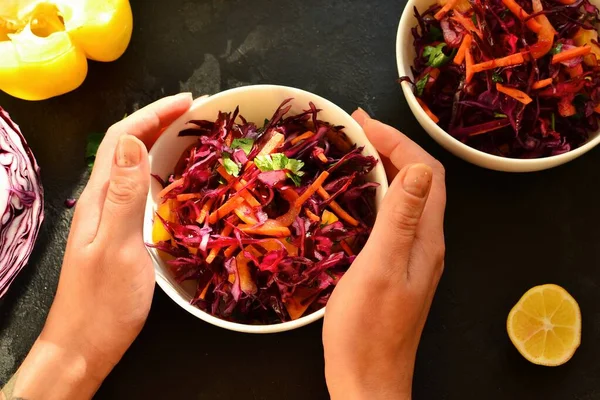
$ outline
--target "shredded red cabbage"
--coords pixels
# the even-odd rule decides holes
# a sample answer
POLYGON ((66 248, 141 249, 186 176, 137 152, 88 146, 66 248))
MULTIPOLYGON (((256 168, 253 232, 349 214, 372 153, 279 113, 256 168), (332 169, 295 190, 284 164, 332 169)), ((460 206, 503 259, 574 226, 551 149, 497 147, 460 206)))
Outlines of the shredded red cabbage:
POLYGON ((43 207, 43 189, 41 184, 39 167, 19 128, 10 118, 8 114, 0 106, 0 298, 4 295, 18 273, 27 263, 34 246, 44 216, 43 207))
POLYGON ((220 318, 248 324, 270 324, 293 320, 324 307, 334 287, 353 261, 367 239, 375 220, 374 197, 377 184, 365 180, 378 161, 374 157, 362 155, 363 148, 350 143, 341 126, 334 126, 318 119, 319 110, 311 102, 309 109, 299 115, 287 115, 291 108, 288 98, 261 128, 243 118, 237 109, 232 113, 220 112, 215 121, 191 121, 180 136, 198 136, 198 141, 186 150, 170 176, 164 181, 157 177, 163 186, 162 200, 169 212, 158 210, 154 231, 164 229, 167 236, 151 245, 159 250, 177 281, 195 280, 197 288, 192 304, 220 318))
POLYGON ((516 5, 530 16, 524 18, 520 11, 516 14, 508 8, 512 0, 458 0, 446 14, 440 4, 433 5, 422 14, 413 9, 419 25, 412 29, 416 54, 412 71, 414 79, 402 76, 401 80, 414 83, 415 94, 425 106, 428 113, 446 132, 472 147, 496 155, 514 158, 540 158, 565 153, 582 145, 599 129, 598 114, 600 110, 600 69, 598 62, 600 51, 597 38, 598 9, 587 0, 515 0, 516 5), (461 46, 469 35, 472 45, 466 46, 472 57, 471 66, 490 61, 493 67, 480 71, 471 68, 472 79, 467 72, 469 60, 460 56, 461 46), (523 62, 507 65, 503 64, 502 58, 523 54, 523 62), (543 28, 536 33, 530 25, 534 20, 543 28), (584 53, 573 57, 566 56, 574 50, 584 53), (531 99, 523 101, 518 99, 522 93, 531 99))

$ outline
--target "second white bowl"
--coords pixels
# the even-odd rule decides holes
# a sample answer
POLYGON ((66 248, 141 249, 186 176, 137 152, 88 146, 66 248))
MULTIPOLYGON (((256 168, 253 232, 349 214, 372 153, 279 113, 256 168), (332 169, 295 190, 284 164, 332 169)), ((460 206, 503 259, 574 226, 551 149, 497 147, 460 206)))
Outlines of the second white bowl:
MULTIPOLYGON (((529 172, 543 170, 558 166, 570 161, 586 153, 600 143, 600 132, 596 132, 590 135, 589 141, 580 147, 563 154, 549 157, 533 159, 525 159, 507 158, 494 155, 475 149, 463 143, 452 136, 431 120, 423 110, 417 101, 410 83, 402 82, 402 88, 409 107, 422 127, 435 141, 455 155, 475 165, 494 170, 510 172, 529 172)), ((436 1, 432 0, 409 0, 402 14, 397 34, 396 53, 399 76, 409 76, 413 78, 411 70, 416 53, 413 43, 411 29, 417 25, 417 20, 414 15, 414 6, 421 14, 436 1)), ((593 0, 592 3, 596 4, 598 0, 593 0)))

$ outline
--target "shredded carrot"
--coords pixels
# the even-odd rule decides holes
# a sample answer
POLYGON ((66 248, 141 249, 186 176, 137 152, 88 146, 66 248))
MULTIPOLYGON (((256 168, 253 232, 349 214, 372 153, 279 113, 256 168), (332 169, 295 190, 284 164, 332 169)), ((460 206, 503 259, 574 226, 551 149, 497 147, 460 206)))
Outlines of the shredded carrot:
POLYGON ((209 223, 213 224, 233 211, 244 201, 244 198, 238 195, 232 197, 229 199, 215 211, 210 214, 208 219, 209 223))
MULTIPOLYGON (((240 286, 241 290, 245 293, 251 294, 256 293, 257 287, 255 283, 252 278, 249 266, 248 265, 250 261, 244 254, 243 250, 236 257, 236 261, 238 273, 240 281, 240 286)), ((251 245, 247 245, 244 249, 255 256, 259 256, 260 254, 257 249, 251 245)))
POLYGON ((296 137, 290 141, 291 145, 294 145, 315 135, 315 133, 311 131, 308 131, 296 137))
POLYGON ((533 83, 532 85, 532 89, 539 89, 543 88, 552 84, 552 78, 548 78, 546 79, 540 80, 533 83))
POLYGON ((565 69, 571 78, 576 78, 582 75, 583 73, 583 68, 581 62, 574 67, 568 68, 565 69))
POLYGON ((354 254, 354 253, 350 247, 346 242, 345 240, 341 240, 340 243, 340 245, 345 252, 350 256, 353 256, 354 254))
POLYGON ((419 104, 423 109, 427 115, 431 118, 434 123, 438 123, 439 122, 439 118, 431 111, 424 101, 417 97, 417 101, 419 104))
POLYGON ((184 201, 197 198, 202 198, 203 196, 202 194, 198 193, 191 193, 187 194, 181 194, 176 196, 177 201, 184 201))
POLYGON ((465 58, 466 51, 470 48, 472 41, 472 36, 467 34, 464 38, 462 42, 454 59, 454 63, 458 65, 462 64, 465 58))
POLYGON ((517 65, 525 63, 525 58, 523 53, 517 53, 501 58, 499 58, 479 63, 472 66, 473 73, 481 72, 487 70, 494 69, 500 67, 505 67, 517 65))
POLYGON ((210 212, 210 210, 215 201, 215 197, 208 199, 206 203, 203 206, 201 210, 200 214, 196 220, 197 223, 202 224, 204 221, 206 217, 210 212))
POLYGON ((465 81, 466 83, 470 83, 474 75, 475 71, 473 70, 474 64, 472 53, 470 47, 465 50, 465 70, 466 74, 465 81))
POLYGON ((330 173, 323 171, 319 176, 305 191, 295 202, 295 207, 300 208, 304 202, 305 202, 317 191, 328 177, 330 173))
POLYGON ((448 0, 446 4, 434 15, 435 20, 440 20, 445 16, 447 12, 451 10, 457 2, 459 0, 448 0))
MULTIPOLYGON (((359 222, 350 215, 337 203, 337 202, 333 201, 329 203, 329 207, 338 215, 338 217, 344 220, 353 226, 358 226, 359 222)), ((319 187, 317 191, 322 198, 326 200, 331 197, 327 191, 323 187, 319 187)))
POLYGON ((326 157, 324 153, 320 152, 317 156, 321 162, 326 163, 328 162, 328 158, 326 157))
POLYGON ((290 238, 280 239, 266 239, 259 242, 256 244, 268 251, 276 251, 281 250, 285 248, 290 256, 298 256, 298 248, 286 240, 290 238))
POLYGON ((454 16, 450 19, 452 19, 462 25, 467 31, 474 32, 476 33, 478 37, 482 38, 482 34, 481 32, 475 25, 471 19, 466 17, 459 12, 455 11, 454 16))
POLYGON ((254 226, 245 224, 238 225, 238 227, 241 231, 245 233, 261 235, 273 237, 286 237, 291 235, 289 228, 285 227, 275 220, 269 219, 262 224, 254 226))
POLYGON ((583 45, 585 46, 571 48, 554 55, 552 58, 551 64, 555 64, 560 63, 574 58, 587 55, 591 52, 591 45, 583 45))
POLYGON ((574 4, 577 0, 558 0, 559 2, 563 4, 568 5, 574 4))
POLYGON ((204 288, 199 297, 200 297, 200 299, 204 300, 207 293, 209 287, 211 283, 211 281, 209 281, 204 288))
POLYGON ((285 138, 283 134, 277 133, 273 135, 263 147, 260 151, 258 155, 266 155, 270 154, 276 150, 284 142, 285 138))
POLYGON ((496 89, 500 92, 505 94, 526 105, 534 101, 527 94, 517 89, 505 86, 499 83, 496 83, 496 89))
POLYGON ((237 249, 238 248, 238 244, 234 244, 230 246, 224 251, 224 255, 226 258, 230 258, 237 249))
MULTIPOLYGON (((237 191, 240 191, 240 196, 242 196, 251 207, 257 207, 261 205, 247 189, 243 189, 246 183, 242 178, 240 181, 234 183, 233 186, 237 191)), ((229 174, 227 172, 223 166, 219 166, 216 171, 228 182, 232 182, 235 178, 229 174)))
POLYGON ((306 208, 304 209, 307 216, 311 221, 315 222, 319 222, 320 220, 320 218, 315 214, 308 209, 306 208))
POLYGON ((315 300, 321 291, 318 287, 315 289, 311 289, 300 287, 294 291, 294 294, 284 302, 284 305, 292 321, 301 317, 315 300))
POLYGON ((185 179, 181 178, 174 181, 170 184, 161 190, 158 194, 159 198, 164 198, 166 194, 170 192, 172 190, 183 185, 185 179))
MULTIPOLYGON (((220 251, 221 247, 215 247, 213 248, 212 248, 205 260, 207 264, 211 264, 212 262, 216 257, 220 251)), ((226 224, 221 233, 221 236, 229 236, 233 230, 233 226, 228 224, 226 224)))
POLYGON ((531 16, 514 0, 501 0, 504 4, 514 15, 522 21, 526 20, 525 24, 532 32, 538 33, 542 28, 541 24, 537 20, 533 18, 528 18, 531 16))
POLYGON ((594 110, 596 113, 600 113, 600 104, 596 105, 594 108, 594 110))
POLYGON ((248 224, 257 224, 258 220, 255 215, 251 207, 249 207, 247 203, 245 201, 240 204, 234 210, 235 214, 244 222, 248 224))

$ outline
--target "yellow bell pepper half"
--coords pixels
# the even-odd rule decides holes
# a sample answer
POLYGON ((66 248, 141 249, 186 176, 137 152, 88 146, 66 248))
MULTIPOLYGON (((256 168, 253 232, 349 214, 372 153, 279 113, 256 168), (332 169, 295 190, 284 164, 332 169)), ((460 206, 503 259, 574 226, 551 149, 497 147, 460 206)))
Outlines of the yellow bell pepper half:
POLYGON ((42 100, 72 91, 82 84, 87 74, 87 59, 106 62, 114 61, 124 53, 131 38, 133 23, 131 8, 128 0, 0 0, 0 89, 13 96, 27 100, 42 100))

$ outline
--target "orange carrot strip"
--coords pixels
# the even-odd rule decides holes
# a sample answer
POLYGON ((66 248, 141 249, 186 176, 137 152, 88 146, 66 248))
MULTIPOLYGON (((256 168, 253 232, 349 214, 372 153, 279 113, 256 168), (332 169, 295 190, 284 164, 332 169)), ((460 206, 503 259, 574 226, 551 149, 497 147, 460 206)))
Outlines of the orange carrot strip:
MULTIPOLYGON (((257 287, 255 283, 252 278, 250 270, 249 265, 250 260, 245 256, 242 250, 236 257, 236 261, 238 273, 240 281, 240 287, 243 292, 249 294, 253 294, 257 292, 257 287)), ((260 254, 257 249, 251 245, 247 245, 244 250, 249 252, 255 256, 259 256, 260 254)))
POLYGON ((600 113, 600 104, 596 105, 594 108, 594 110, 596 113, 600 113))
POLYGON ((417 101, 419 104, 423 109, 427 115, 431 118, 434 123, 438 123, 439 122, 439 118, 431 111, 424 101, 417 97, 417 101))
POLYGON ((531 16, 518 4, 517 4, 515 0, 501 0, 511 12, 522 21, 527 20, 525 23, 528 28, 533 32, 538 33, 542 28, 541 24, 533 18, 528 18, 531 16))
POLYGON ((290 205, 288 211, 284 214, 276 218, 276 221, 281 225, 286 227, 291 225, 295 221, 297 217, 300 212, 300 207, 296 206, 295 202, 299 197, 297 193, 292 189, 287 189, 281 192, 282 196, 290 205))
POLYGON ((183 185, 185 179, 181 178, 174 181, 170 184, 161 190, 158 194, 159 198, 163 198, 168 193, 172 190, 183 185))
POLYGON ((229 199, 215 211, 209 215, 209 223, 214 224, 220 219, 227 215, 240 205, 244 201, 243 197, 238 195, 233 197, 229 199))
POLYGON ((224 251, 224 255, 226 258, 230 258, 237 249, 238 248, 238 244, 234 244, 230 246, 224 251))
POLYGON ((275 237, 286 237, 291 235, 290 229, 282 225, 275 220, 266 220, 263 224, 256 226, 249 225, 243 224, 238 225, 238 228, 243 232, 251 234, 261 235, 275 237))
POLYGON ((276 150, 283 143, 285 139, 284 135, 283 135, 279 133, 275 133, 263 147, 261 150, 258 155, 265 155, 270 154, 276 150))
POLYGON ((202 194, 198 193, 190 193, 188 194, 181 194, 176 196, 176 200, 179 201, 184 201, 197 198, 202 198, 203 196, 202 194))
POLYGON ((540 80, 533 83, 532 85, 532 89, 540 89, 550 85, 551 84, 553 79, 552 78, 548 78, 546 79, 540 80))
POLYGON ((473 71, 474 63, 472 53, 470 47, 465 50, 465 68, 466 76, 465 80, 467 84, 471 81, 475 73, 474 69, 473 71))
POLYGON ((348 244, 345 240, 342 240, 340 243, 340 245, 345 252, 350 256, 353 256, 354 254, 354 253, 348 244))
POLYGON ((301 205, 305 202, 317 191, 328 177, 330 173, 323 171, 319 176, 305 191, 297 200, 296 198, 295 204, 296 208, 300 208, 301 205))
POLYGON ((294 293, 294 295, 287 299, 284 304, 289 315, 292 320, 296 320, 302 316, 317 297, 321 290, 317 288, 315 289, 310 289, 299 287, 294 293))
POLYGON ((465 58, 466 51, 470 48, 472 41, 472 36, 467 34, 463 40, 454 59, 454 63, 458 65, 462 64, 465 58))
POLYGON ((472 65, 472 72, 475 73, 483 71, 500 67, 505 67, 517 65, 525 63, 525 58, 523 53, 516 53, 508 56, 487 61, 472 65))
POLYGON ((435 20, 440 20, 445 16, 447 12, 451 10, 457 2, 459 0, 448 0, 446 4, 434 15, 435 20))
MULTIPOLYGON (((247 189, 243 189, 246 183, 244 180, 240 180, 240 181, 233 184, 234 189, 241 192, 239 194, 246 200, 251 207, 257 207, 261 205, 252 195, 247 189)), ((230 182, 236 178, 227 173, 223 166, 219 166, 216 171, 228 182, 230 182)))
POLYGON ((467 31, 474 32, 481 38, 482 36, 481 32, 475 25, 471 19, 466 17, 460 13, 455 11, 454 16, 450 19, 452 19, 462 25, 467 31))
POLYGON ((290 141, 291 145, 294 145, 298 143, 303 140, 305 140, 315 135, 315 133, 311 131, 308 131, 296 137, 290 141))
POLYGON ((201 210, 200 214, 196 220, 197 223, 202 224, 204 221, 206 217, 210 212, 210 210, 215 201, 215 198, 210 198, 203 206, 201 210))
POLYGON ((572 48, 561 52, 553 56, 551 63, 554 64, 560 63, 580 56, 585 56, 591 52, 591 45, 584 45, 584 46, 572 48))
POLYGON ((251 207, 249 207, 247 203, 244 200, 244 202, 234 209, 235 214, 244 222, 248 224, 257 224, 258 220, 255 215, 251 207))
POLYGON ((559 2, 563 4, 568 5, 574 4, 577 0, 558 0, 559 2))
POLYGON ((507 95, 526 105, 532 102, 532 99, 525 93, 517 89, 505 86, 499 83, 496 83, 496 88, 498 91, 507 95))
POLYGON ((292 244, 287 241, 286 239, 268 239, 262 240, 256 244, 262 247, 268 251, 275 251, 282 250, 282 248, 285 248, 290 256, 298 256, 298 248, 292 244))
MULTIPOLYGON (((205 260, 207 264, 211 264, 212 262, 216 257, 220 251, 221 247, 213 247, 205 260)), ((221 233, 221 236, 229 236, 229 235, 233 230, 233 226, 228 224, 226 224, 221 233)))
POLYGON ((309 209, 305 208, 305 212, 309 219, 314 222, 319 222, 320 220, 320 218, 312 212, 309 209))
POLYGON ((318 153, 318 156, 316 157, 320 158, 318 159, 324 163, 327 163, 328 162, 328 158, 326 157, 324 153, 318 153))
POLYGON ((583 68, 581 62, 574 67, 568 68, 565 69, 571 78, 576 78, 582 75, 583 73, 583 68))
MULTIPOLYGON (((337 202, 333 201, 329 203, 329 207, 335 212, 338 217, 344 220, 353 226, 358 226, 359 222, 350 215, 337 203, 337 202)), ((327 191, 324 188, 320 187, 317 191, 322 198, 326 200, 331 197, 327 191)))
POLYGON ((209 287, 211 283, 211 281, 209 281, 204 288, 199 297, 200 297, 203 301, 207 293, 209 287))

